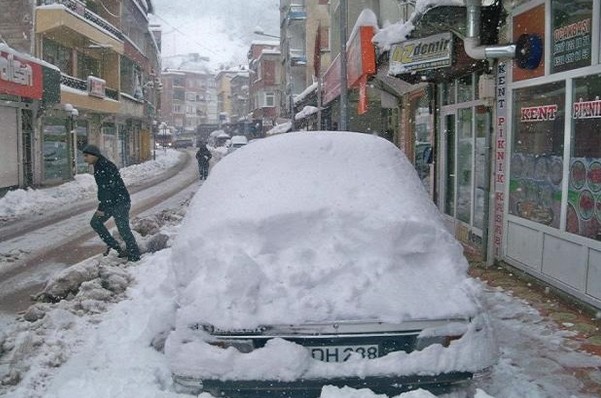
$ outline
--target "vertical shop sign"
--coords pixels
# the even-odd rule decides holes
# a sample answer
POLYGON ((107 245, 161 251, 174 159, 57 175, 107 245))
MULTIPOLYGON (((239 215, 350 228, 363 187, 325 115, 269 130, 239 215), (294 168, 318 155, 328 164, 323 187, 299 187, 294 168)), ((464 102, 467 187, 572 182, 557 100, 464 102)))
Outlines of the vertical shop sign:
POLYGON ((591 54, 592 12, 593 4, 592 0, 588 1, 574 2, 571 0, 553 0, 552 3, 552 73, 555 73, 591 65, 591 54))
POLYGON ((506 164, 505 158, 506 152, 506 125, 507 121, 506 98, 506 80, 507 72, 505 63, 499 62, 497 69, 497 87, 496 126, 494 172, 494 229, 493 233, 494 253, 494 257, 500 257, 503 235, 504 208, 505 206, 505 184, 506 176, 505 172, 506 164))

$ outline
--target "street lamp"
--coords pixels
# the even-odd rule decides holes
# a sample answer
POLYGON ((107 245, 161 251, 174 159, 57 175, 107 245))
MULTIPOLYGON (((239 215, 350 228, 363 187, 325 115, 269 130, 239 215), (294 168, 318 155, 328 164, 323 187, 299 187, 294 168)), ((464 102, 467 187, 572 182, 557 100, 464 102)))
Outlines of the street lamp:
MULTIPOLYGON (((295 127, 294 101, 293 94, 292 74, 291 67, 290 44, 291 38, 287 35, 285 42, 285 57, 286 79, 285 93, 287 94, 291 125, 291 130, 294 131, 295 127)), ((281 43, 281 38, 280 36, 268 34, 264 33, 262 29, 258 28, 259 29, 255 29, 254 34, 267 37, 279 39, 281 43)))

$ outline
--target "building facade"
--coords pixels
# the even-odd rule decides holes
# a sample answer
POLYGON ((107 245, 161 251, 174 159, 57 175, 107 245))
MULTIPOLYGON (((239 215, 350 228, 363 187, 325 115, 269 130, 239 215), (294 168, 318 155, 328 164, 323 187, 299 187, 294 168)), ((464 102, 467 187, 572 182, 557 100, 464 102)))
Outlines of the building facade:
POLYGON ((162 84, 160 118, 169 128, 175 137, 194 138, 199 125, 212 124, 218 123, 217 90, 215 76, 205 63, 198 59, 197 54, 191 54, 190 59, 182 63, 176 68, 165 68, 161 74, 162 84))
POLYGON ((261 131, 264 133, 276 124, 278 118, 282 113, 281 102, 282 104, 282 96, 287 95, 281 91, 280 71, 282 67, 280 56, 279 43, 274 41, 253 41, 248 54, 249 60, 249 108, 253 121, 261 124, 261 131))
POLYGON ((149 31, 148 14, 153 11, 151 2, 146 0, 117 0, 100 2, 94 1, 81 2, 77 0, 41 0, 16 3, 5 0, 0 2, 4 11, 0 17, 0 30, 5 41, 15 49, 34 56, 60 69, 60 103, 50 106, 43 106, 37 114, 33 123, 35 147, 40 149, 34 152, 32 161, 35 165, 32 180, 34 185, 59 183, 71 179, 75 173, 88 171, 81 151, 87 143, 97 144, 109 158, 121 166, 149 159, 152 140, 151 129, 158 100, 158 74, 160 70, 160 50, 153 34, 149 31))

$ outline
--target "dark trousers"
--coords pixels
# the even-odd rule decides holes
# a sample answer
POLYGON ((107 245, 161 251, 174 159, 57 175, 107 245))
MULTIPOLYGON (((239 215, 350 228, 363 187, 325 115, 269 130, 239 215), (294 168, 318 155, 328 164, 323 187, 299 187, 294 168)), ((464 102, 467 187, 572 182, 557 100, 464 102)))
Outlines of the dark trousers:
POLYGON ((104 215, 102 216, 94 215, 91 220, 90 225, 103 241, 108 246, 115 249, 120 249, 119 243, 112 236, 104 224, 110 217, 113 217, 118 230, 126 245, 127 252, 129 256, 138 256, 140 255, 138 246, 129 224, 129 217, 130 203, 126 203, 121 205, 113 206, 104 210, 104 215))
POLYGON ((200 180, 204 180, 207 178, 209 169, 209 163, 207 162, 200 162, 198 163, 199 169, 200 180))

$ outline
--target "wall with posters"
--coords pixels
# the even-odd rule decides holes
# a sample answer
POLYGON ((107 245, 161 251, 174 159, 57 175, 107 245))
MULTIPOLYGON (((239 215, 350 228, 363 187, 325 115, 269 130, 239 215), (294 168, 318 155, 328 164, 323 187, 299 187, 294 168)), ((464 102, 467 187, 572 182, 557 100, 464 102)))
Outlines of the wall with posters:
POLYGON ((601 76, 599 16, 593 16, 593 10, 600 10, 601 0, 587 0, 576 2, 569 0, 548 0, 543 2, 521 2, 512 12, 514 40, 523 32, 546 30, 552 33, 545 38, 545 67, 529 72, 521 72, 514 66, 508 86, 510 97, 508 113, 512 121, 507 124, 509 148, 507 182, 505 189, 505 207, 503 228, 502 258, 513 265, 596 307, 601 309, 601 76))

